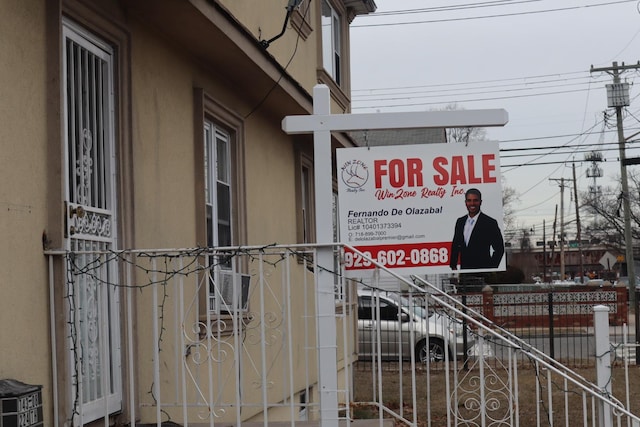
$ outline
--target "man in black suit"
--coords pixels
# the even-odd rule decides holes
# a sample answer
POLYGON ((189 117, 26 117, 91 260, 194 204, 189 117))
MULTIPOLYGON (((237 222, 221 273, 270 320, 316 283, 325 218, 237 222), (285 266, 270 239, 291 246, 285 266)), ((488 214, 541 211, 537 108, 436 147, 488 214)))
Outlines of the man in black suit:
POLYGON ((504 254, 504 242, 497 220, 479 211, 482 203, 481 193, 478 189, 472 188, 465 193, 465 205, 469 214, 457 219, 451 248, 450 267, 456 271, 459 263, 461 269, 482 269, 497 268, 504 254))

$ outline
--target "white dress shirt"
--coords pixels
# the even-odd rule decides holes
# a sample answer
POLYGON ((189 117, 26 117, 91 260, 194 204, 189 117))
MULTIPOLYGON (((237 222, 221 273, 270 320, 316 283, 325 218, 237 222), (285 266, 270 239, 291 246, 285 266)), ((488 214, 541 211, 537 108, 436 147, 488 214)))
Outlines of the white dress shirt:
POLYGON ((463 231, 465 244, 468 245, 469 239, 475 225, 477 219, 477 215, 472 218, 468 216, 467 217, 464 228, 464 233, 463 231))

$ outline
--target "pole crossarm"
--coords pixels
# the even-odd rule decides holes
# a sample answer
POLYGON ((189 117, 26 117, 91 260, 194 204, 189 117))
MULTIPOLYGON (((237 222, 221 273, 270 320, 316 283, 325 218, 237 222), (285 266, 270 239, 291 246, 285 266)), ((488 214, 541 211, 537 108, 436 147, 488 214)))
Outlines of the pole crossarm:
POLYGON ((508 112, 503 109, 484 109, 476 110, 438 111, 385 113, 308 115, 286 116, 282 121, 282 129, 289 134, 295 134, 310 133, 316 131, 340 131, 386 129, 419 128, 491 127, 499 127, 508 124, 508 112))
POLYGON ((612 67, 602 67, 598 68, 591 66, 590 72, 606 72, 612 75, 617 73, 617 71, 621 71, 640 68, 640 60, 635 64, 629 65, 625 65, 624 62, 620 65, 617 64, 617 62, 614 62, 612 67))

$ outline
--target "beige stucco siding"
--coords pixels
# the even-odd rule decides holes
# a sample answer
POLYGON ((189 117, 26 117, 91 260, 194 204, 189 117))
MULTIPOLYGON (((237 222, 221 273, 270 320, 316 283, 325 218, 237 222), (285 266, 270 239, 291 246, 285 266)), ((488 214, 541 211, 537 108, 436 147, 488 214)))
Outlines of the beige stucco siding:
POLYGON ((255 125, 247 128, 247 156, 246 160, 248 212, 248 235, 251 244, 266 244, 295 241, 295 179, 293 145, 288 136, 273 124, 260 119, 254 119, 250 122, 255 125))
POLYGON ((133 136, 135 219, 136 245, 142 248, 157 247, 166 248, 195 246, 195 230, 193 226, 194 210, 194 184, 193 163, 194 159, 193 100, 192 72, 179 53, 164 46, 141 30, 137 30, 133 38, 132 49, 133 136))
MULTIPOLYGON (((298 32, 294 26, 293 19, 289 19, 284 34, 272 42, 265 50, 277 60, 282 67, 286 67, 286 72, 292 76, 310 93, 317 82, 316 70, 318 57, 317 25, 316 21, 318 5, 313 0, 309 6, 303 3, 304 8, 299 9, 300 14, 305 14, 308 27, 310 28, 310 34, 306 36, 302 32, 298 32)), ((256 2, 240 2, 233 0, 220 0, 221 4, 240 20, 247 30, 260 40, 270 40, 281 33, 286 15, 287 0, 256 2), (264 16, 269 16, 273 19, 266 20, 264 16)))
POLYGON ((210 96, 240 117, 247 117, 244 121, 245 138, 244 143, 245 164, 243 173, 246 189, 247 244, 264 244, 295 240, 295 162, 292 138, 280 129, 281 117, 266 116, 261 109, 249 115, 255 105, 249 105, 238 99, 236 93, 250 88, 234 88, 221 84, 216 72, 196 63, 192 63, 188 56, 164 46, 148 35, 143 28, 137 27, 132 46, 133 132, 136 224, 136 242, 139 247, 185 247, 196 244, 195 230, 191 221, 195 216, 194 167, 194 139, 193 119, 194 87, 201 87, 210 96), (165 224, 176 224, 169 229, 165 224))
MULTIPOLYGON (((59 422, 72 417, 74 371, 68 331, 69 302, 61 253, 55 254, 55 347, 51 350, 48 260, 43 248, 43 232, 52 253, 65 247, 64 173, 62 19, 69 20, 113 48, 114 80, 115 155, 119 222, 116 229, 119 249, 147 249, 186 248, 205 245, 203 162, 201 150, 202 111, 238 137, 233 187, 238 197, 234 202, 234 245, 298 244, 299 201, 299 150, 312 160, 311 136, 285 135, 280 126, 285 115, 309 112, 313 87, 317 82, 317 28, 305 40, 289 24, 286 33, 264 52, 250 34, 265 40, 281 31, 287 2, 220 1, 232 14, 221 13, 215 1, 157 1, 151 17, 144 14, 148 5, 140 0, 121 2, 114 0, 0 0, 0 54, 0 240, 0 379, 11 378, 43 386, 45 425, 53 425, 52 362, 56 361, 59 422)), ((161 366, 161 398, 174 399, 168 393, 182 382, 174 376, 183 360, 196 366, 195 346, 180 342, 186 329, 194 342, 202 338, 193 326, 202 321, 207 295, 196 287, 209 285, 191 274, 171 283, 153 277, 157 270, 141 268, 130 272, 124 263, 115 282, 141 287, 140 291, 121 290, 121 353, 124 418, 129 415, 129 386, 134 385, 134 405, 156 404, 152 395, 154 353, 159 341, 167 364, 161 366), (153 316, 166 328, 161 340, 153 335, 153 316)), ((291 359, 294 379, 274 385, 269 391, 269 402, 277 402, 310 386, 314 395, 317 384, 313 284, 313 273, 295 256, 267 269, 266 294, 273 297, 264 308, 278 314, 290 309, 283 318, 293 323, 282 339, 266 346, 264 357, 274 378, 285 378, 282 348, 291 359), (285 291, 274 279, 286 276, 291 288, 285 291), (309 366, 309 376, 300 374, 309 366)), ((261 400, 262 392, 251 387, 261 375, 248 369, 262 352, 259 339, 244 351, 242 386, 248 402, 261 400)), ((216 388, 231 369, 229 360, 216 364, 216 388)), ((256 264, 242 268, 256 287, 259 273, 256 264)), ((249 296, 249 305, 254 312, 260 307, 259 292, 249 296)), ((224 397, 235 398, 235 386, 225 384, 224 397)), ((243 417, 252 417, 263 408, 244 409, 243 417)), ((137 262, 143 267, 152 267, 150 259, 140 256, 137 262)), ((191 388, 186 401, 198 402, 197 393, 191 388)), ((143 409, 139 415, 153 417, 152 409, 143 409)), ((315 27, 315 1, 309 25, 315 27)))
POLYGON ((42 235, 46 218, 46 187, 41 184, 46 181, 47 166, 46 149, 48 140, 45 129, 46 114, 45 105, 45 16, 43 2, 31 0, 8 0, 0 2, 0 16, 10 16, 0 27, 0 169, 2 176, 0 187, 0 272, 0 298, 5 308, 0 310, 0 379, 13 378, 50 389, 50 371, 48 290, 46 259, 42 253, 42 235))

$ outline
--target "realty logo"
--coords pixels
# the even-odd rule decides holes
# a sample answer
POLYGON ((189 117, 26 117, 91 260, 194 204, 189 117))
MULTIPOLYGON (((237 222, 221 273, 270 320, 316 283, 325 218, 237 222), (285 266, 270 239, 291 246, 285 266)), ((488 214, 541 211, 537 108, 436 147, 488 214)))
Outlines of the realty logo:
POLYGON ((367 182, 369 178, 369 172, 368 167, 362 160, 352 160, 345 162, 341 168, 341 179, 348 187, 356 189, 364 186, 367 182))

